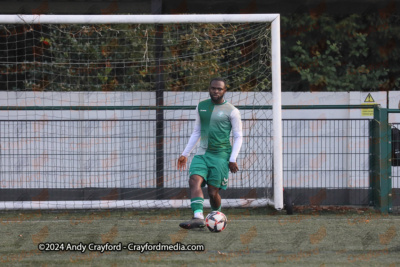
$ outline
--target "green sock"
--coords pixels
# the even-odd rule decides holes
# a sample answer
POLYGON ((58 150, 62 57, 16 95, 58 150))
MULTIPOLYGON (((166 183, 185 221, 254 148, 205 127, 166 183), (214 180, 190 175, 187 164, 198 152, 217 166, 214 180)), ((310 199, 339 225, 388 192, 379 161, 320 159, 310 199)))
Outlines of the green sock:
POLYGON ((214 211, 221 211, 221 205, 217 208, 216 208, 211 205, 211 210, 214 211))
POLYGON ((191 208, 194 213, 197 212, 202 212, 203 210, 203 206, 204 198, 198 197, 196 197, 191 199, 191 208))

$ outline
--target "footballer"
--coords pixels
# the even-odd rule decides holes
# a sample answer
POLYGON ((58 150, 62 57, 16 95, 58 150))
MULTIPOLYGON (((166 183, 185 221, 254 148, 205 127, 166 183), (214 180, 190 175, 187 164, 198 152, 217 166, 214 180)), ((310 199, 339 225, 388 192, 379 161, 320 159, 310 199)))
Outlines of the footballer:
POLYGON ((225 80, 221 78, 213 78, 210 82, 209 89, 210 99, 205 100, 200 102, 196 108, 196 118, 193 132, 186 147, 178 160, 178 170, 185 170, 188 157, 200 138, 200 145, 197 154, 194 156, 189 169, 189 183, 191 198, 191 208, 194 214, 192 219, 188 221, 180 223, 179 226, 186 229, 201 228, 205 227, 203 208, 204 196, 201 188, 207 186, 212 211, 221 211, 221 198, 218 191, 227 189, 229 172, 236 173, 239 169, 236 160, 242 144, 243 139, 241 118, 239 110, 230 103, 225 100, 224 96, 227 90, 225 80), (230 134, 232 130, 234 141, 232 146, 230 142, 230 134))

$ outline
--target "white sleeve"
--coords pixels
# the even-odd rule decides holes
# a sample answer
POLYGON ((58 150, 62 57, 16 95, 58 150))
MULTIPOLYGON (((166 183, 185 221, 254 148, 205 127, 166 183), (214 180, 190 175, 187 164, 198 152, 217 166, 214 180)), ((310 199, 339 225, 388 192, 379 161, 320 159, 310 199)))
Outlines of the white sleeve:
POLYGON ((237 157, 239 153, 243 140, 242 127, 242 123, 240 113, 238 109, 236 109, 231 112, 230 118, 232 126, 232 129, 234 140, 232 148, 231 156, 230 157, 229 162, 236 162, 237 157))
POLYGON ((182 154, 183 156, 188 157, 195 146, 199 140, 201 136, 201 128, 200 117, 198 111, 198 105, 196 108, 196 117, 195 122, 194 129, 192 133, 188 143, 182 154))

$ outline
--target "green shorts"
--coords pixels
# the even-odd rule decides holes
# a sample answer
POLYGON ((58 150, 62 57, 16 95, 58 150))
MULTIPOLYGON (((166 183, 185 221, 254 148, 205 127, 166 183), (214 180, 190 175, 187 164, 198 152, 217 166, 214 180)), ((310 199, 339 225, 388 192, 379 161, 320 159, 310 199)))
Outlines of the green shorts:
POLYGON ((207 184, 226 190, 228 184, 229 170, 229 155, 225 157, 218 156, 208 153, 202 155, 195 155, 191 163, 189 171, 189 176, 196 174, 202 176, 204 180, 201 186, 203 187, 207 184))

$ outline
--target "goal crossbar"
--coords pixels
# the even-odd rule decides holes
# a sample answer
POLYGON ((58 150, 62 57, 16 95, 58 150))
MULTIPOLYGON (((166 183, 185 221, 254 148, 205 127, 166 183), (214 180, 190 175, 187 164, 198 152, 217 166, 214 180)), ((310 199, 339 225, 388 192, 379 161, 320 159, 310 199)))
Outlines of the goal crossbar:
POLYGON ((279 14, 240 14, 226 15, 220 14, 222 15, 4 15, 0 16, 0 23, 15 24, 26 24, 24 23, 33 24, 101 24, 105 23, 110 24, 121 24, 125 23, 138 24, 158 24, 181 23, 235 23, 258 22, 272 22, 279 18, 279 14))

